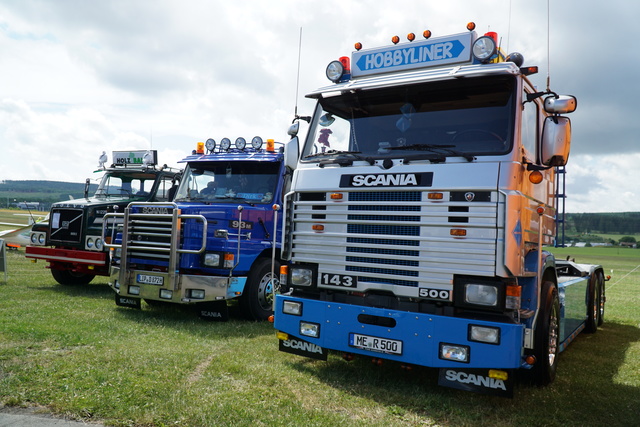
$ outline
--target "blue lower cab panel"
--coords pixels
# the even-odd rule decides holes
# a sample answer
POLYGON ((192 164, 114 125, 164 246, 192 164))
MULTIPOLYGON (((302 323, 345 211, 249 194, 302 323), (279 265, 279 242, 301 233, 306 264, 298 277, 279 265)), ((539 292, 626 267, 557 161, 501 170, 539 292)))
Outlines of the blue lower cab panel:
POLYGON ((492 322, 392 310, 296 298, 277 294, 274 325, 276 329, 326 349, 388 359, 422 366, 444 368, 450 367, 465 368, 495 368, 508 369, 519 368, 522 363, 521 353, 523 342, 524 326, 517 324, 492 322), (469 341, 470 325, 499 328, 499 344, 492 344, 469 341), (468 346, 469 362, 456 362, 440 358, 440 349, 442 345, 468 346), (284 314, 282 310, 284 301, 302 302, 302 315, 284 314), (314 338, 300 334, 301 322, 319 325, 319 338, 314 338))

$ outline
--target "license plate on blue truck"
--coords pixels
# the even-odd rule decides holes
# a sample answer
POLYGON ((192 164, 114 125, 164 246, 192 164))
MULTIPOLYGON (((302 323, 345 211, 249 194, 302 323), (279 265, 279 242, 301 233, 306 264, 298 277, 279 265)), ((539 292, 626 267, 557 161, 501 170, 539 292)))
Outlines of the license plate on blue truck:
POLYGON ((143 284, 148 284, 162 286, 163 284, 163 279, 165 279, 161 276, 158 276, 142 274, 138 274, 137 277, 137 282, 143 284))
POLYGON ((357 348, 381 353, 397 355, 402 355, 403 343, 402 341, 353 333, 349 333, 349 345, 357 348))

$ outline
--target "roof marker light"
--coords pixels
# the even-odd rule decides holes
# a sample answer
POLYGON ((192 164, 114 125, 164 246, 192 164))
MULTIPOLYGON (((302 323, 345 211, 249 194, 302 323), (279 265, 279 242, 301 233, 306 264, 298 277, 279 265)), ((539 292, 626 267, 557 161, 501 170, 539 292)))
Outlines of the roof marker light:
POLYGON ((432 34, 430 30, 425 30, 423 33, 423 37, 426 39, 429 39, 430 38, 432 34))
POLYGON ((357 41, 354 45, 355 49, 358 51, 360 51, 363 47, 362 43, 358 42, 357 41))
POLYGON ((415 40, 416 37, 414 33, 409 33, 407 36, 407 40, 411 42, 415 40))
POLYGON ((400 39, 397 35, 394 35, 391 40, 394 45, 399 43, 400 39))
POLYGON ((467 29, 467 30, 471 31, 475 30, 476 26, 477 25, 473 22, 469 22, 466 27, 467 29))

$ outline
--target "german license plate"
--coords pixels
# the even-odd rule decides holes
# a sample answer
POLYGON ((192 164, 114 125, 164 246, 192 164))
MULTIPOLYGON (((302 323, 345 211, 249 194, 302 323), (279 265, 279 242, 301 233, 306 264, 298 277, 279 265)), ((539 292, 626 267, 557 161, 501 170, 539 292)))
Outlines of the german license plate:
POLYGON ((158 276, 142 274, 138 274, 137 277, 137 282, 142 284, 146 284, 157 285, 162 286, 163 284, 164 279, 162 276, 158 276))
POLYGON ((394 340, 390 339, 358 334, 354 333, 349 333, 349 345, 353 347, 376 352, 389 354, 400 355, 402 354, 403 346, 403 342, 399 340, 394 340))

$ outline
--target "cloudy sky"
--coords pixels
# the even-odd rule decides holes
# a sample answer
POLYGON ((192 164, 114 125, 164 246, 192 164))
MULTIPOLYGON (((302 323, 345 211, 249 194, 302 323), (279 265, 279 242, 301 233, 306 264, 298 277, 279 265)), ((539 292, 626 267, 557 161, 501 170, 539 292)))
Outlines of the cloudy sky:
POLYGON ((640 49, 632 46, 637 39, 636 23, 640 5, 624 0, 585 2, 581 0, 494 0, 312 1, 144 0, 0 0, 0 179, 38 179, 83 182, 86 177, 93 177, 102 150, 157 149, 160 162, 173 165, 206 138, 263 136, 285 142, 297 100, 299 114, 310 114, 313 104, 303 95, 327 83, 324 73, 327 62, 352 52, 354 42, 361 41, 365 48, 388 45, 391 36, 430 29, 435 37, 465 31, 466 22, 475 21, 479 32, 497 31, 505 50, 522 52, 526 65, 538 65, 541 72, 532 79, 543 90, 549 70, 552 91, 578 96, 578 110, 572 114, 573 140, 567 176, 567 212, 611 212, 640 211, 640 147, 638 140, 640 133, 640 87, 635 76, 640 68, 640 49), (302 30, 299 96, 296 92, 299 37, 302 30))

